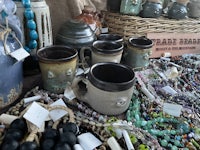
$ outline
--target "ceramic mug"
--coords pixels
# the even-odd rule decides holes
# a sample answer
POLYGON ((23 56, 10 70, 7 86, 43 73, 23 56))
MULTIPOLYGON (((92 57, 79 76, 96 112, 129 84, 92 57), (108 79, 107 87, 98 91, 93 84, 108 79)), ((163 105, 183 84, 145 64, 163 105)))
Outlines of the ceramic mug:
POLYGON ((72 84, 72 88, 77 98, 82 101, 87 103, 95 110, 100 113, 108 115, 117 115, 122 113, 126 111, 129 106, 132 97, 134 85, 135 74, 133 70, 129 67, 125 65, 111 62, 106 62, 104 63, 98 63, 92 66, 86 76, 79 76, 75 77, 72 84), (81 84, 86 86, 80 86, 81 84))
POLYGON ((78 57, 78 53, 76 49, 73 49, 66 46, 56 45, 52 46, 50 46, 39 49, 36 53, 37 56, 39 61, 39 64, 42 76, 43 86, 44 89, 54 93, 63 93, 67 85, 71 85, 71 83, 75 75, 77 65, 78 57))
POLYGON ((80 51, 80 55, 81 63, 83 67, 83 68, 87 68, 94 64, 101 62, 111 62, 120 63, 124 47, 122 43, 118 43, 109 41, 102 41, 98 40, 94 42, 93 43, 92 47, 83 47, 80 51), (91 52, 91 56, 88 57, 91 57, 91 62, 88 62, 86 59, 85 52, 89 50, 91 52))
POLYGON ((153 41, 145 37, 130 37, 128 41, 126 53, 124 54, 124 58, 125 64, 135 69, 141 69, 147 67, 149 64, 149 56, 151 55, 152 51, 153 41))

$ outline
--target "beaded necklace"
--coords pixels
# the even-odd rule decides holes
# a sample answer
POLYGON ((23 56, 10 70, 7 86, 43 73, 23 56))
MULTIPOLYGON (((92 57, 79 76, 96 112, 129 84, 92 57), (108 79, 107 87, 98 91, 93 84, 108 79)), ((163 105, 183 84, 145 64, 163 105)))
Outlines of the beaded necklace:
POLYGON ((128 121, 132 121, 135 125, 137 127, 139 127, 147 131, 157 139, 163 147, 168 148, 174 149, 183 148, 184 146, 184 144, 180 141, 183 141, 183 135, 188 134, 191 132, 191 129, 189 125, 175 118, 171 117, 167 118, 163 117, 157 117, 152 119, 146 120, 143 118, 141 118, 141 112, 140 107, 141 103, 139 99, 133 96, 132 101, 127 112, 126 116, 128 121), (162 124, 166 122, 170 125, 164 125, 164 127, 162 127, 162 124))
MULTIPOLYGON (((24 15, 26 19, 26 23, 27 29, 25 28, 28 32, 29 33, 27 39, 28 43, 27 41, 25 46, 26 47, 24 47, 26 51, 31 52, 31 50, 36 49, 38 45, 37 41, 38 37, 38 34, 36 30, 37 26, 35 21, 34 20, 34 13, 31 9, 31 0, 21 0, 22 4, 24 7, 25 8, 24 15)), ((19 0, 14 0, 17 1, 21 1, 19 0)))

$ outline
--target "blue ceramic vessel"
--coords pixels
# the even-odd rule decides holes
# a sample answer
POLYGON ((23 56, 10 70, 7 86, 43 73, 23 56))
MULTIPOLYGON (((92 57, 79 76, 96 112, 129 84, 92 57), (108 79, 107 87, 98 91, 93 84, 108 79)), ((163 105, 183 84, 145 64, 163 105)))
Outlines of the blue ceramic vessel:
MULTIPOLYGON (((6 41, 4 40, 0 40, 0 108, 2 108, 10 104, 16 100, 20 95, 22 91, 23 83, 23 72, 22 61, 18 62, 16 60, 6 53, 4 46, 4 42, 5 42, 5 44, 11 52, 12 52, 20 48, 20 45, 15 38, 14 39, 12 35, 13 34, 17 35, 15 36, 21 41, 23 41, 23 38, 21 30, 18 26, 11 24, 9 24, 9 27, 12 29, 12 34, 7 35, 9 36, 8 37, 6 41)), ((0 31, 4 30, 2 29, 4 28, 0 28, 0 31)))

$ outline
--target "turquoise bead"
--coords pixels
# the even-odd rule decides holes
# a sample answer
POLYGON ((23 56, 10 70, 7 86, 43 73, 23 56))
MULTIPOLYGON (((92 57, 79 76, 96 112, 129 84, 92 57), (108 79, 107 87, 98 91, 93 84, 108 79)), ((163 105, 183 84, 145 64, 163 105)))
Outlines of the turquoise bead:
POLYGON ((29 20, 34 19, 34 15, 33 11, 29 8, 27 8, 26 10, 25 8, 24 14, 25 18, 29 20))
POLYGON ((161 144, 164 148, 165 147, 168 145, 168 141, 164 139, 162 141, 161 139, 161 144))
POLYGON ((165 140, 170 141, 170 136, 166 135, 164 137, 165 140))
POLYGON ((173 146, 172 145, 171 150, 177 150, 179 149, 175 146, 173 146))
POLYGON ((29 47, 25 46, 24 48, 26 51, 30 53, 31 51, 29 47))
POLYGON ((141 121, 141 126, 146 126, 147 125, 147 121, 141 121))
POLYGON ((31 30, 36 30, 36 24, 34 20, 28 20, 27 23, 27 27, 31 30))
POLYGON ((30 8, 31 7, 31 3, 30 0, 22 0, 22 3, 25 8, 30 8))
POLYGON ((176 140, 174 142, 175 147, 176 146, 180 146, 180 141, 176 140))
POLYGON ((185 123, 182 123, 178 125, 177 126, 178 129, 181 129, 185 132, 183 133, 187 133, 191 130, 190 129, 189 125, 185 123))
POLYGON ((33 40, 29 41, 28 47, 31 49, 33 49, 37 47, 37 41, 36 40, 33 40))
POLYGON ((175 130, 171 130, 170 132, 172 135, 176 135, 176 131, 175 130))
POLYGON ((33 40, 37 40, 38 39, 38 35, 36 31, 37 30, 31 30, 29 33, 30 38, 33 40))

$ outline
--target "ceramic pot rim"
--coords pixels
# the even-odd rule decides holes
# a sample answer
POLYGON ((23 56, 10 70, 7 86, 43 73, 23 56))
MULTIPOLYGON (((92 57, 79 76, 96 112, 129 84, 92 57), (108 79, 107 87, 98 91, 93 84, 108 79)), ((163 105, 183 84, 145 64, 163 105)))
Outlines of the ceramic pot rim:
POLYGON ((122 46, 124 45, 116 42, 108 41, 98 40, 94 42, 93 41, 92 49, 97 52, 105 54, 111 54, 116 53, 122 51, 123 51, 124 46, 122 46), (117 47, 118 48, 105 49, 107 50, 100 48, 99 48, 95 45, 99 44, 103 44, 101 43, 112 45, 117 47))
POLYGON ((104 33, 105 34, 101 34, 97 36, 97 40, 109 41, 118 42, 123 42, 123 36, 122 36, 118 34, 114 34, 104 33), (110 40, 109 37, 112 37, 110 40))
POLYGON ((135 47, 147 49, 147 48, 151 48, 153 45, 153 41, 145 37, 141 37, 137 38, 133 37, 132 38, 128 38, 130 39, 128 40, 131 45, 135 47), (141 41, 145 42, 145 44, 140 44, 141 41))
POLYGON ((39 61, 47 63, 50 62, 50 63, 55 62, 64 62, 69 61, 77 57, 78 55, 78 51, 76 49, 63 45, 50 45, 52 46, 47 46, 37 50, 36 53, 37 56, 39 61), (61 51, 63 52, 65 50, 71 52, 70 56, 71 54, 71 56, 56 59, 46 58, 42 56, 41 55, 42 52, 46 50, 55 51, 59 52, 57 51, 61 51))
POLYGON ((103 63, 97 63, 93 65, 90 69, 89 73, 88 74, 88 79, 92 85, 93 84, 96 87, 102 90, 112 92, 118 92, 122 91, 127 90, 133 87, 134 82, 135 78, 135 74, 133 70, 128 66, 121 64, 110 62, 105 62, 103 63), (96 76, 94 72, 97 67, 101 67, 99 66, 108 66, 117 68, 121 70, 123 75, 124 74, 127 73, 129 77, 130 78, 123 81, 117 83, 104 81, 101 80, 97 77, 96 76))

